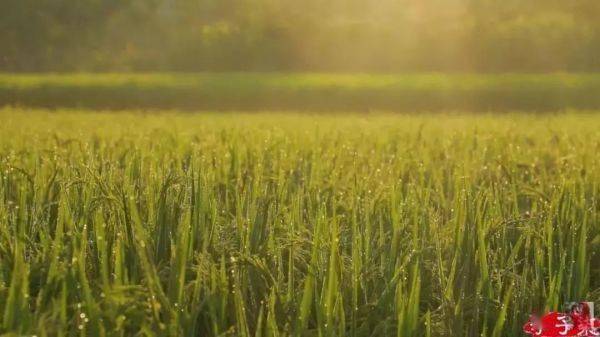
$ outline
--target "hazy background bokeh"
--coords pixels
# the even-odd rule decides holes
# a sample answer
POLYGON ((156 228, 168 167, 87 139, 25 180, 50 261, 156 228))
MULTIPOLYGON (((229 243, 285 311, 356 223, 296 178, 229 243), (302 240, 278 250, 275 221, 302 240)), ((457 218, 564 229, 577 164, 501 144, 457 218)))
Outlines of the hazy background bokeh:
POLYGON ((66 71, 295 71, 404 72, 440 71, 445 72, 545 72, 566 71, 587 72, 600 71, 600 0, 370 0, 78 0, 3 0, 0 12, 0 72, 66 71))

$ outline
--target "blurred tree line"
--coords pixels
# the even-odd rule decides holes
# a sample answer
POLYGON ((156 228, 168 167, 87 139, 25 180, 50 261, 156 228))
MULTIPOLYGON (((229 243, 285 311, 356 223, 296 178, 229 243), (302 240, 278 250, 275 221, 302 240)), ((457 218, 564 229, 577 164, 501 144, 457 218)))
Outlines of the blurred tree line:
POLYGON ((248 70, 263 71, 467 71, 600 71, 600 0, 2 0, 0 6, 0 71, 159 71, 248 70))

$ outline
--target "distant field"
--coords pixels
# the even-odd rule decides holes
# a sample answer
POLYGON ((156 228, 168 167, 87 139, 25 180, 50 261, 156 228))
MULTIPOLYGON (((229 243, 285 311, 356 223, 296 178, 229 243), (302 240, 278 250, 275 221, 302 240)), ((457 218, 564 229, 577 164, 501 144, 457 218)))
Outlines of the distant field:
MULTIPOLYGON (((15 336, 282 336, 522 337, 521 326, 534 310, 555 309, 570 300, 600 301, 600 115, 595 113, 538 115, 351 114, 322 116, 286 113, 253 114, 111 113, 6 109, 0 111, 0 331, 15 336)), ((124 77, 80 77, 6 78, 26 92, 34 92, 43 81, 62 94, 77 88, 137 90, 164 88, 200 88, 199 77, 135 77, 134 86, 124 77)), ((326 78, 306 77, 308 87, 331 87, 326 78)), ((301 82, 275 76, 285 88, 302 88, 301 82)), ((428 89, 442 85, 437 80, 421 84, 428 89)), ((487 87, 474 79, 463 86, 487 87)), ((366 80, 373 87, 385 80, 377 78, 366 80)), ((365 87, 362 80, 355 82, 359 92, 365 87)), ((344 78, 346 88, 352 87, 352 78, 344 78)))
POLYGON ((57 108, 62 107, 105 109, 174 109, 197 110, 282 110, 339 111, 495 111, 518 110, 541 112, 568 109, 600 109, 600 74, 494 75, 454 75, 432 74, 390 75, 294 74, 230 73, 226 74, 144 74, 20 75, 6 74, 0 75, 0 106, 20 106, 57 108))

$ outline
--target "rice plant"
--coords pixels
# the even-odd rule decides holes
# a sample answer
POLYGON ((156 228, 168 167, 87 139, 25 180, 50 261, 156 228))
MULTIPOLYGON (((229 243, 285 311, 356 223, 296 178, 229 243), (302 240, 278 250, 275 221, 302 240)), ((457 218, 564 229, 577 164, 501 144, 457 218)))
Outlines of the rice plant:
POLYGON ((323 116, 300 114, 258 113, 203 114, 67 111, 4 109, 0 113, 0 331, 8 336, 320 336, 465 336, 521 336, 521 327, 533 310, 553 310, 570 300, 600 300, 600 155, 600 116, 592 112, 548 115, 394 115, 384 114, 323 116))

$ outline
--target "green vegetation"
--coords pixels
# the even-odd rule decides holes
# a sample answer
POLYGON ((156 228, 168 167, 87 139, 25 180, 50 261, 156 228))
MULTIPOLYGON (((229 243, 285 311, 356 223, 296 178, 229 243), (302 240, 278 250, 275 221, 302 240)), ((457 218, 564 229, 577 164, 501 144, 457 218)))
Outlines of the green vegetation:
POLYGON ((538 111, 554 111, 562 109, 600 109, 600 74, 500 74, 496 75, 422 74, 390 75, 226 73, 220 74, 135 74, 0 75, 0 105, 110 109, 167 109, 264 110, 355 111, 498 111, 515 110, 538 111))
POLYGON ((517 337, 531 311, 555 309, 567 301, 600 300, 600 35, 600 0, 89 0, 1 0, 0 27, 0 337, 42 336, 373 337, 517 337))
POLYGON ((0 15, 0 71, 300 71, 394 72, 398 71, 503 72, 600 71, 600 2, 596 0, 448 0, 182 0, 3 0, 0 15))
MULTIPOLYGON (((441 336, 520 336, 520 327, 534 309, 552 309, 568 300, 600 300, 600 156, 600 115, 593 113, 546 115, 372 115, 314 116, 303 114, 163 114, 66 112, 6 109, 0 112, 0 332, 41 336, 441 336)), ((48 78, 20 79, 24 89, 48 78)), ((90 77, 70 77, 79 86, 90 77)), ((108 88, 126 82, 106 80, 108 88)))

